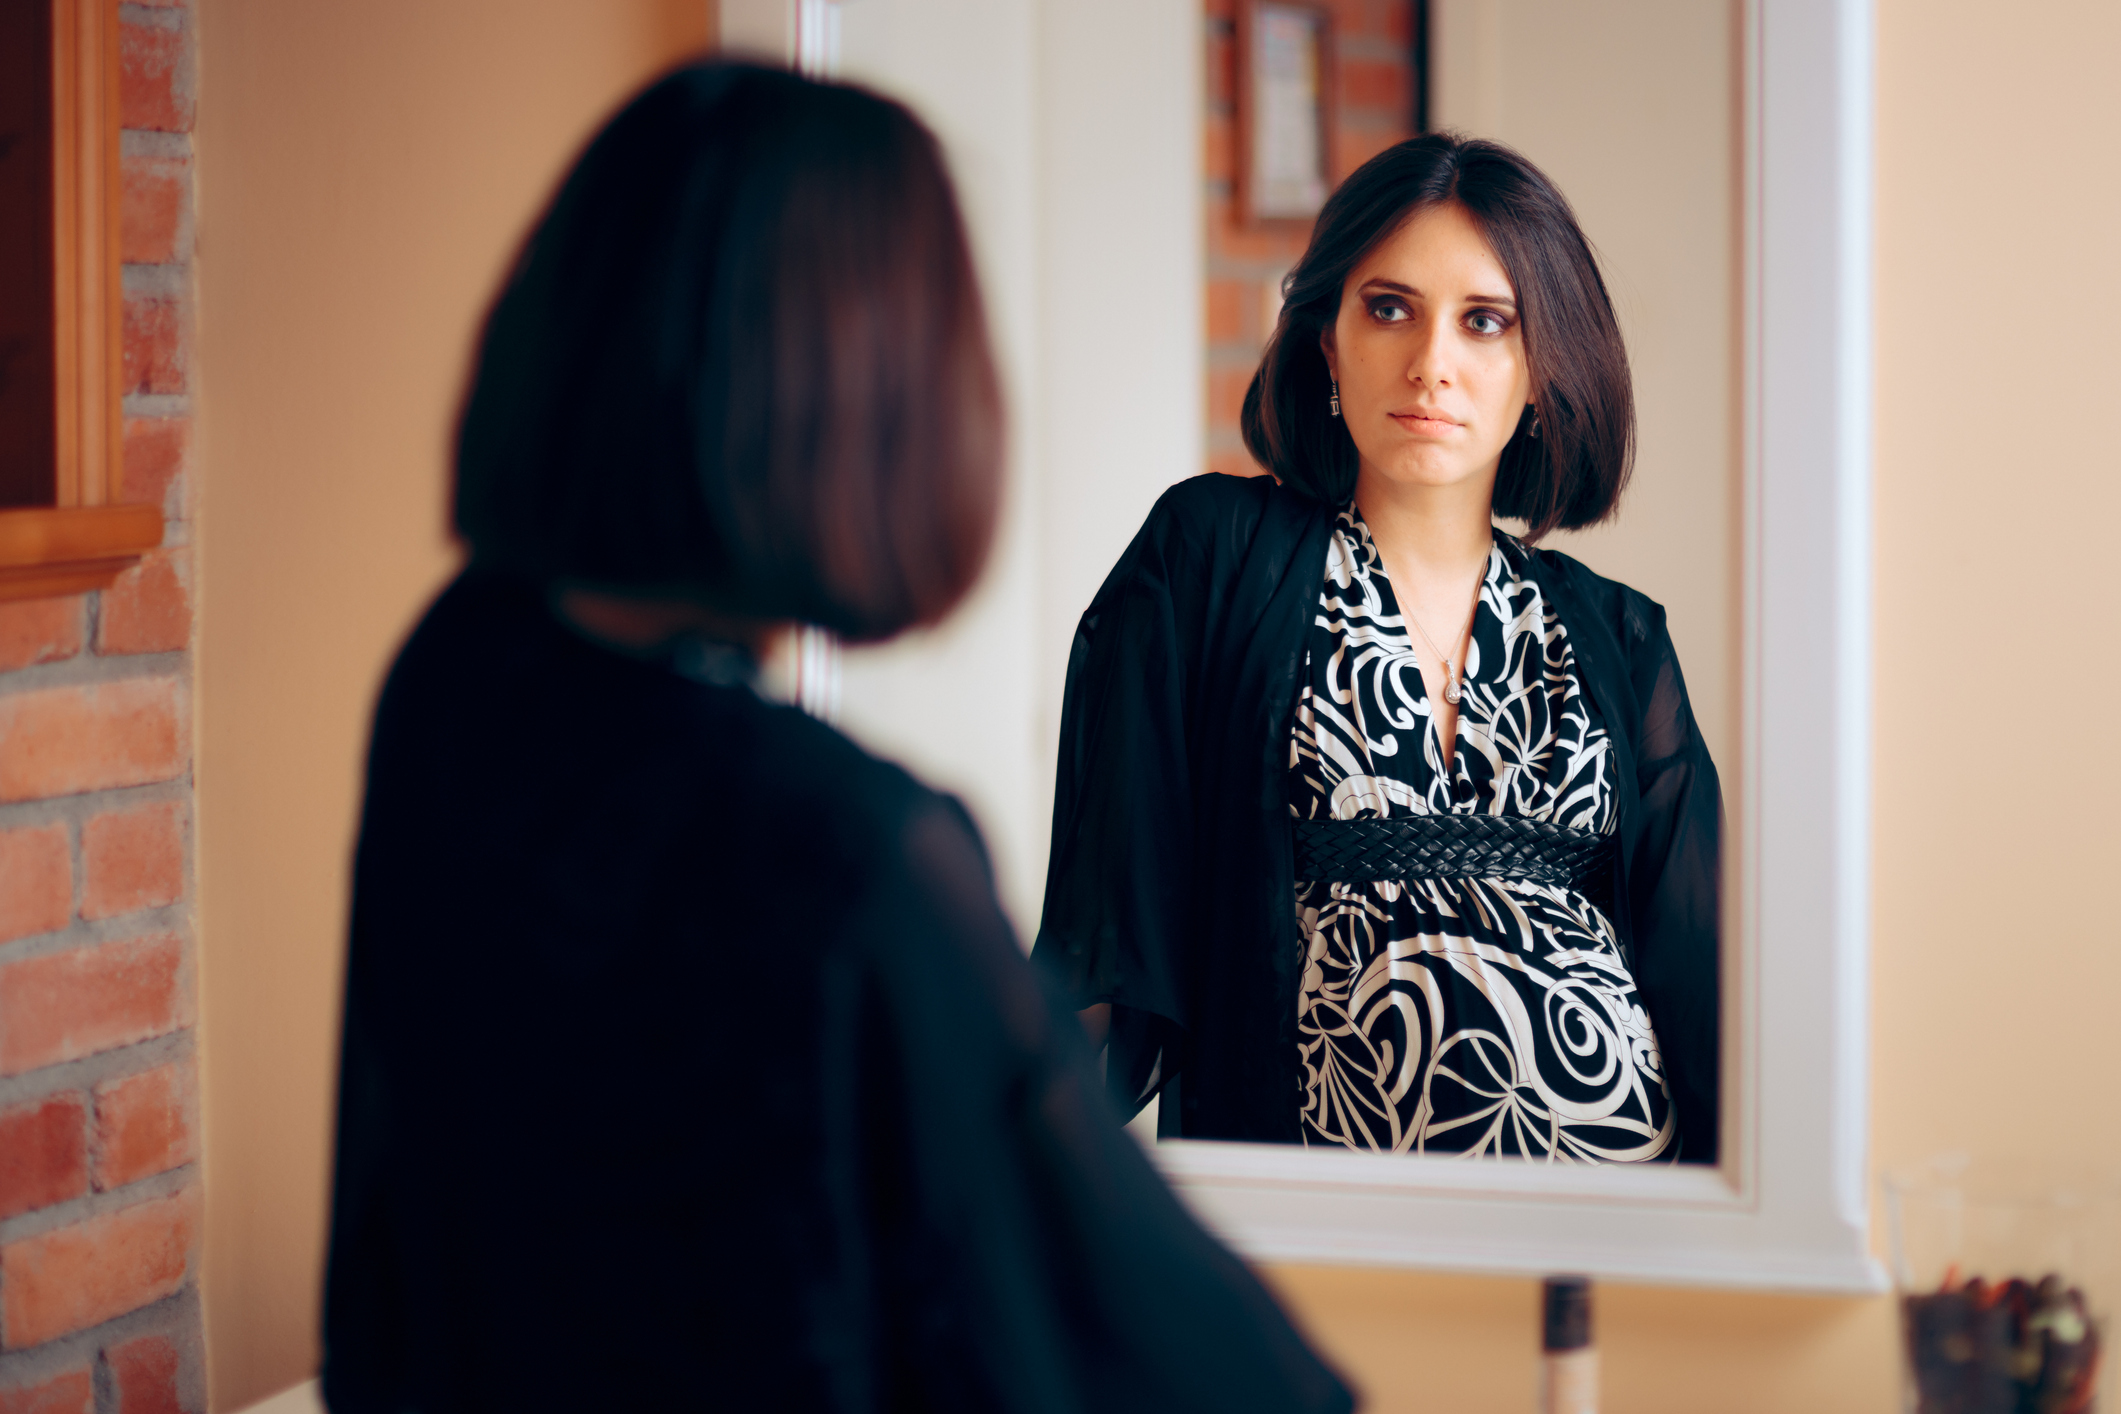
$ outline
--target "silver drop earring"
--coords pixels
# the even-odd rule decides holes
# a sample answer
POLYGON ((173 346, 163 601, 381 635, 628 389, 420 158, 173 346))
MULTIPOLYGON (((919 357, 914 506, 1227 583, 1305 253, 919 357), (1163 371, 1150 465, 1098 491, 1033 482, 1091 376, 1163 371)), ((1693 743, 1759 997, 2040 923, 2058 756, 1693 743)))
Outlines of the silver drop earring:
POLYGON ((1536 440, 1539 436, 1539 417, 1536 409, 1534 407, 1528 433, 1528 438, 1536 440))
POLYGON ((1338 419, 1341 415, 1341 408, 1337 385, 1337 379, 1329 374, 1329 382, 1331 386, 1331 394, 1329 400, 1330 415, 1338 419))

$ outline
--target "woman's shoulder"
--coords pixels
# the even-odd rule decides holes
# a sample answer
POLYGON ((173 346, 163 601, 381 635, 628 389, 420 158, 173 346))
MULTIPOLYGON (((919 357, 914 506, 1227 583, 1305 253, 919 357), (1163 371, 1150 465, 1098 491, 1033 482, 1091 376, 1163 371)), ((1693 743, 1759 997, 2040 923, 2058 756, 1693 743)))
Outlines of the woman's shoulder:
POLYGON ((1332 509, 1284 486, 1267 475, 1243 476, 1212 472, 1188 477, 1170 486, 1159 497, 1144 524, 1136 544, 1154 547, 1165 558, 1236 564, 1262 546, 1294 545, 1331 519, 1332 509))
POLYGON ((1161 519, 1198 531, 1216 530, 1232 524, 1255 527, 1282 520, 1300 520, 1323 513, 1321 505, 1264 474, 1249 476, 1210 472, 1186 477, 1163 491, 1150 515, 1152 523, 1161 519))
MULTIPOLYGON (((836 834, 859 853, 873 853, 904 833, 909 822, 933 812, 948 799, 893 761, 874 754, 844 732, 798 708, 746 691, 733 711, 745 720, 741 734, 751 743, 745 761, 733 765, 752 779, 747 785, 761 799, 772 799, 776 812, 809 820, 817 835, 836 834)), ((702 741, 702 749, 715 750, 717 744, 702 741)))
POLYGON ((813 839, 833 842, 834 852, 849 862, 851 875, 876 866, 908 872, 917 881, 930 881, 938 857, 970 865, 950 873, 976 878, 989 895, 993 887, 991 860, 976 821, 959 797, 934 787, 897 762, 875 754, 840 730, 794 707, 754 698, 748 709, 757 725, 759 787, 777 798, 778 808, 791 823, 807 821, 813 839))
POLYGON ((635 781, 656 777, 695 795, 702 810, 711 812, 741 801, 753 816, 862 853, 942 799, 901 767, 871 753, 832 726, 733 679, 723 683, 681 671, 667 663, 618 655, 560 628, 535 591, 496 575, 465 574, 439 596, 401 651, 377 714, 378 747, 386 754, 408 737, 424 759, 445 745, 483 761, 538 741, 571 740, 576 764, 635 781))
POLYGON ((1626 583, 1597 573, 1575 557, 1546 547, 1525 547, 1526 564, 1536 579, 1552 587, 1560 599, 1565 621, 1573 610, 1587 614, 1610 629, 1622 646, 1631 650, 1660 643, 1667 637, 1665 610, 1660 603, 1626 583))

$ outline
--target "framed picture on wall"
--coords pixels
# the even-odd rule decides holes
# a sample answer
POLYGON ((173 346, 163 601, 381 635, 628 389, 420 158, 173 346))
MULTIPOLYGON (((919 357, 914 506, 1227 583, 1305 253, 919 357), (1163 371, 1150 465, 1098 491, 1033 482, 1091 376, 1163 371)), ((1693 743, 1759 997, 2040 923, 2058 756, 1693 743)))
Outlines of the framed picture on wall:
POLYGON ((1308 222, 1315 218, 1333 186, 1330 165, 1335 105, 1331 18, 1328 8, 1299 0, 1239 0, 1236 59, 1238 132, 1237 179, 1239 208, 1251 223, 1308 222))

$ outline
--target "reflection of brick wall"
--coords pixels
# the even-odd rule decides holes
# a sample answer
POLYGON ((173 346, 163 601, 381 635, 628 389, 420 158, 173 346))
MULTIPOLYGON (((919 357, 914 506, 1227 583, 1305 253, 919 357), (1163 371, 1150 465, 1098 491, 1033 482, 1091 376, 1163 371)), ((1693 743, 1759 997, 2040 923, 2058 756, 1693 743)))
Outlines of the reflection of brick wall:
MULTIPOLYGON (((1208 470, 1255 474, 1259 469, 1242 447, 1238 428, 1241 403, 1268 331, 1276 282, 1304 251, 1309 229, 1290 225, 1248 226, 1238 221, 1232 196, 1236 159, 1235 90, 1236 77, 1235 0, 1205 0, 1206 96, 1204 168, 1205 172, 1208 470)), ((1411 135, 1414 106, 1413 28, 1416 0, 1332 0, 1339 106, 1332 176, 1338 181, 1378 151, 1411 135)))
POLYGON ((199 1231, 195 1102, 190 671, 192 625, 189 482, 193 16, 185 0, 122 5, 124 500, 160 503, 169 522, 164 545, 103 593, 0 604, 0 1413, 125 1414, 204 1410, 205 1389, 195 1271, 199 1231))

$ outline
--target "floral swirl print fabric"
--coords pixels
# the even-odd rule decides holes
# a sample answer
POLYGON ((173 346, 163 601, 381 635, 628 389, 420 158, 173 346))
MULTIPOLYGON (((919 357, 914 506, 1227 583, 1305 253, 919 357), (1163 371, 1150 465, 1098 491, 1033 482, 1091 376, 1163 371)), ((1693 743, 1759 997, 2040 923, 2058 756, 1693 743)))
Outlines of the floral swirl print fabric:
MULTIPOLYGON (((1298 880, 1295 899, 1304 954, 1298 1000, 1305 1142, 1365 1150, 1597 1163, 1676 1159, 1677 1130, 1654 1035, 1609 919, 1577 890, 1498 879, 1426 878, 1354 883, 1298 880)), ((1580 682, 1563 624, 1525 573, 1525 547, 1498 530, 1476 610, 1453 752, 1445 759, 1407 625, 1365 524, 1352 506, 1340 513, 1329 547, 1320 609, 1310 634, 1290 751, 1291 810, 1297 818, 1348 820, 1439 813, 1515 815, 1605 833, 1616 827, 1612 744, 1580 682)))

